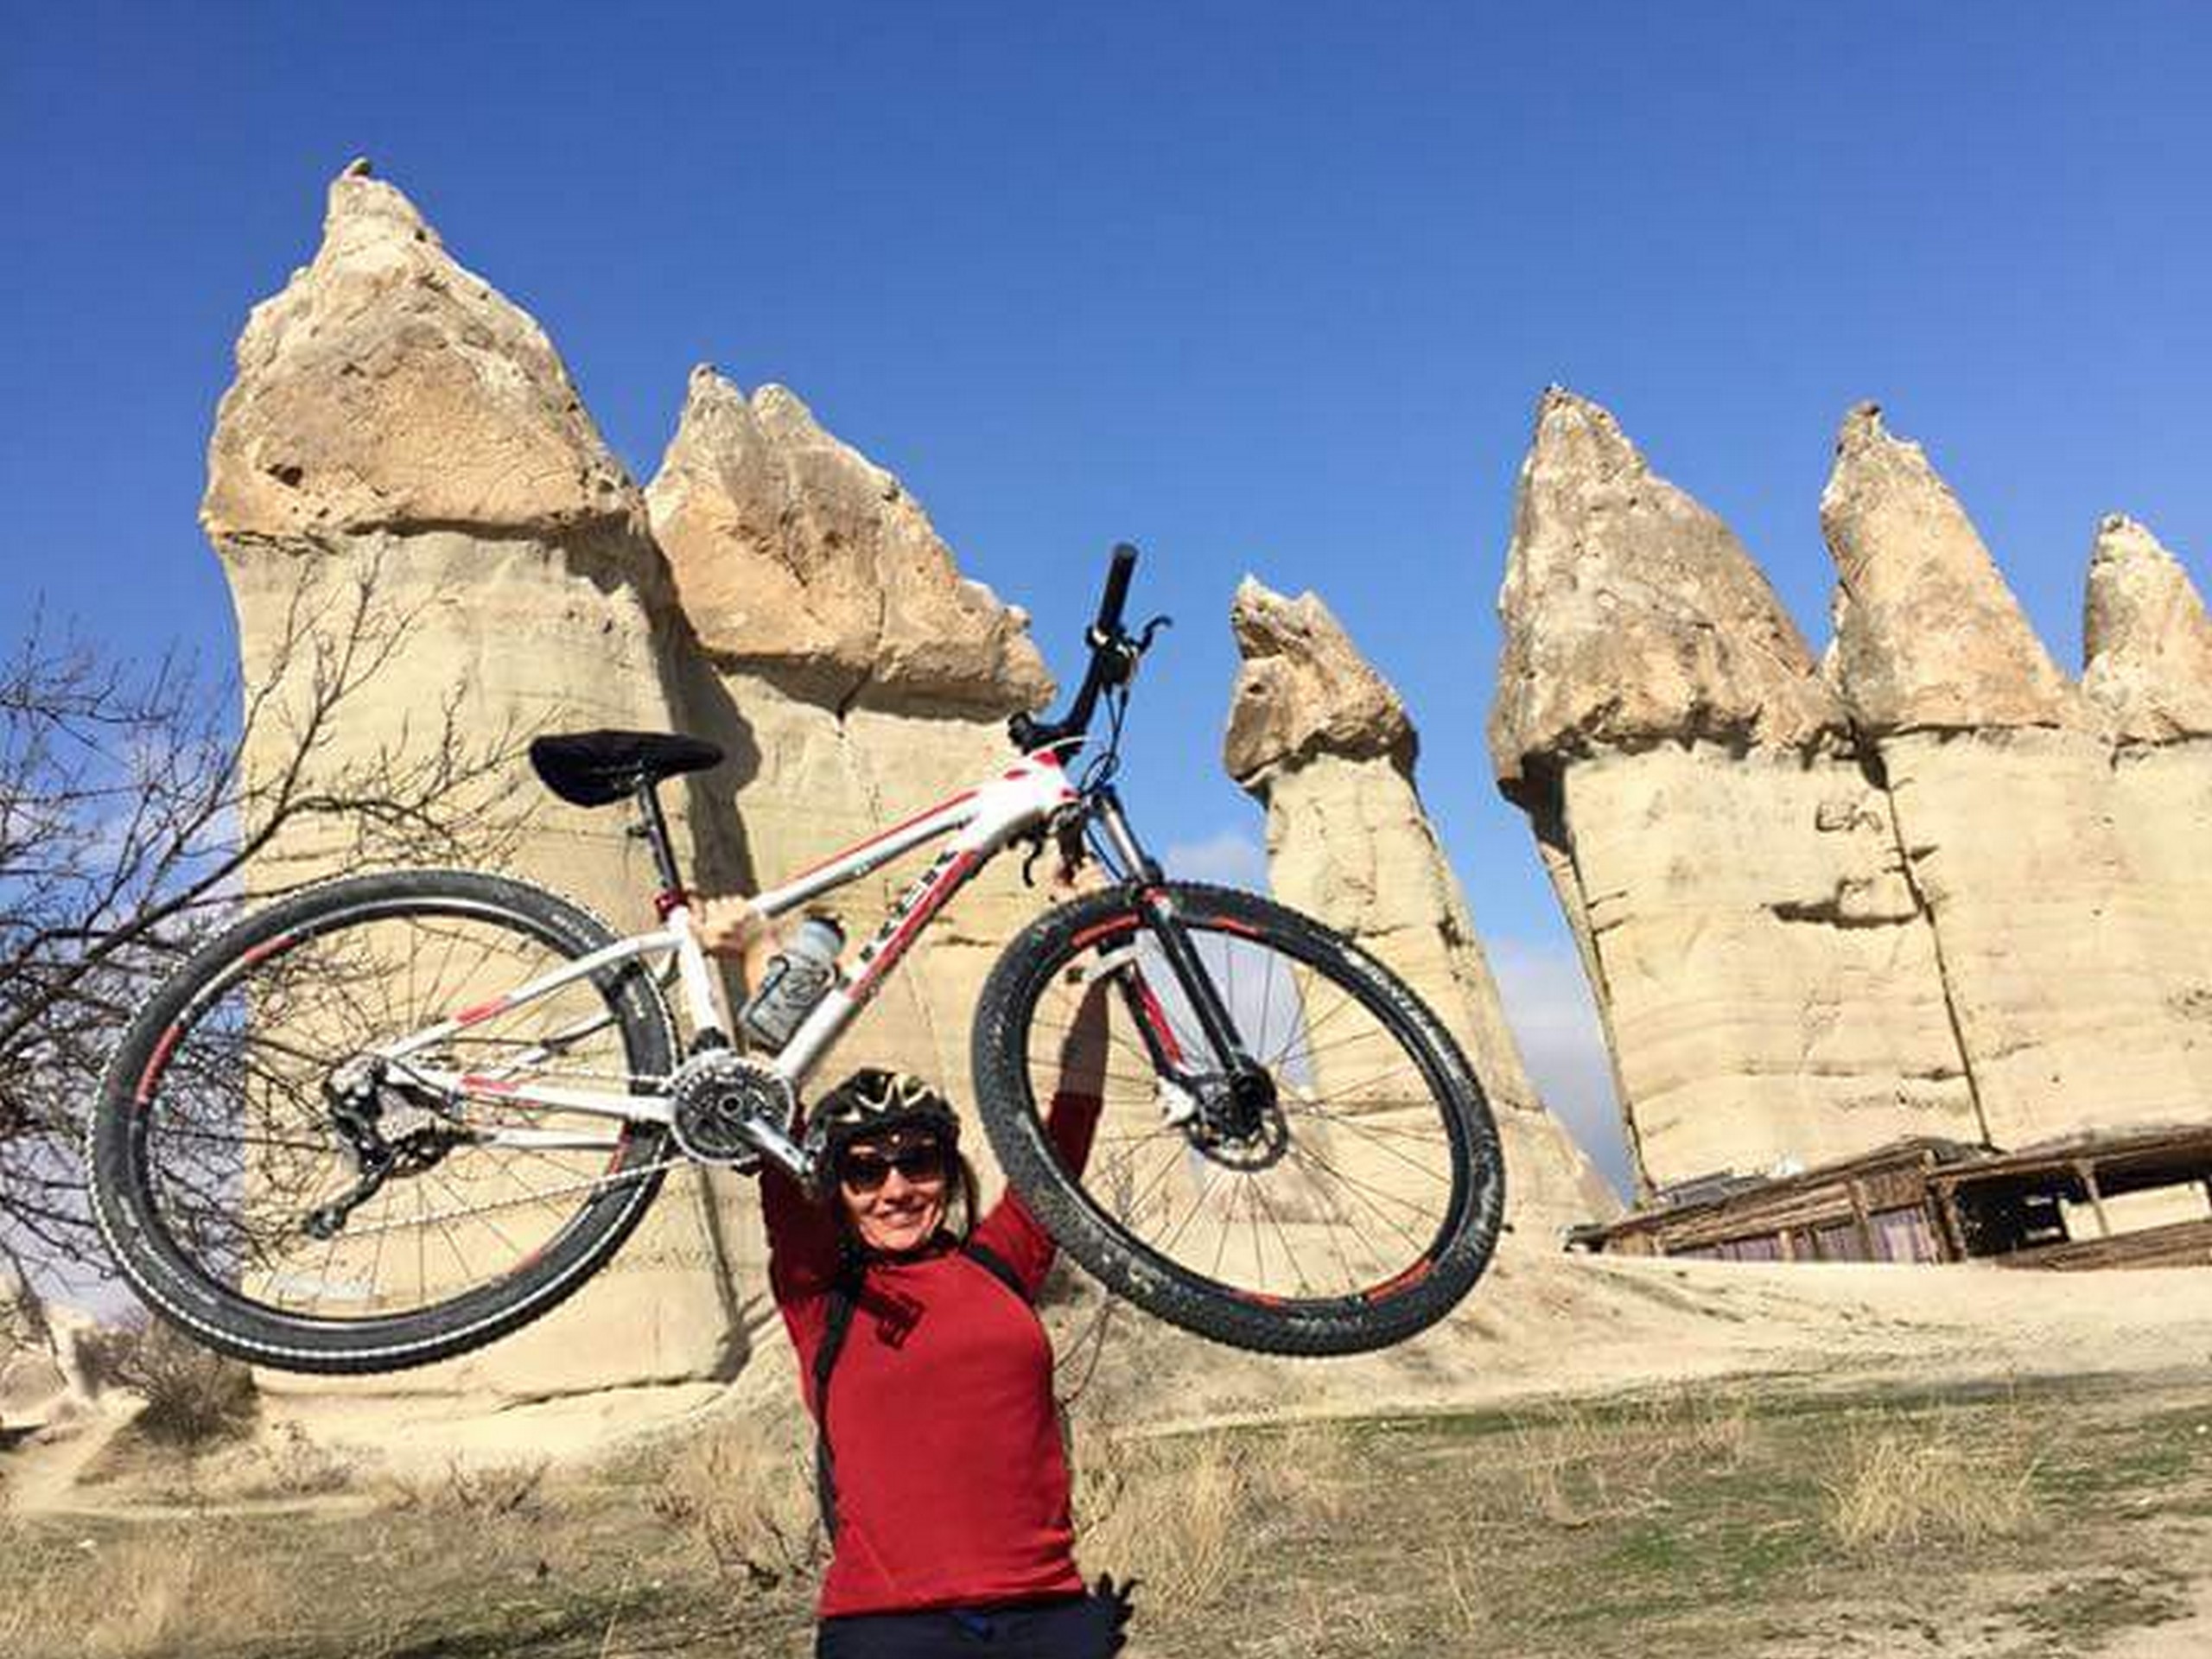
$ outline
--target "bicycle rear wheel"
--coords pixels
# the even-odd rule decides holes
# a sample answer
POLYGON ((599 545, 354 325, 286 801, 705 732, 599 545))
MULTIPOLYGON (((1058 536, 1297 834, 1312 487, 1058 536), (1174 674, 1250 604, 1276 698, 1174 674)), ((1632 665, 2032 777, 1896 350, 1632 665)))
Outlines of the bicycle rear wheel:
POLYGON ((1129 889, 1092 895, 1046 915, 1014 942, 988 977, 978 1013, 973 1058, 981 1115, 1007 1177, 1059 1243, 1110 1287, 1160 1317, 1234 1346, 1301 1356, 1357 1352, 1398 1342, 1444 1317, 1486 1267, 1501 1224, 1504 1180, 1494 1123, 1472 1071, 1433 1013, 1388 970, 1333 931, 1268 900, 1229 890, 1171 882, 1164 888, 1236 1026, 1239 1047, 1268 1074, 1272 1105, 1236 1133, 1224 1134, 1193 1107, 1220 1079, 1197 1014, 1129 889), (1060 1079, 1060 1046, 1094 986, 1104 999, 1108 1045, 1103 1107, 1088 1163, 1073 1168, 1046 1133, 1046 1115, 1060 1079))
POLYGON ((501 995, 615 940, 601 923, 570 903, 523 882, 472 873, 432 870, 351 877, 307 890, 239 922, 189 959, 133 1022, 110 1065, 87 1148, 96 1217, 127 1280, 153 1308, 213 1348, 265 1366, 317 1372, 373 1371, 421 1364, 476 1347, 550 1310, 609 1257, 652 1202, 667 1159, 664 1128, 596 1115, 493 1104, 425 1084, 405 1064, 374 1062, 377 1049, 465 1012, 466 1023, 410 1062, 484 1080, 486 1090, 559 1083, 606 1095, 658 1089, 675 1065, 674 1033, 658 988, 634 959, 507 1011, 501 995), (365 1192, 364 1173, 388 1151, 388 1173, 365 1192))

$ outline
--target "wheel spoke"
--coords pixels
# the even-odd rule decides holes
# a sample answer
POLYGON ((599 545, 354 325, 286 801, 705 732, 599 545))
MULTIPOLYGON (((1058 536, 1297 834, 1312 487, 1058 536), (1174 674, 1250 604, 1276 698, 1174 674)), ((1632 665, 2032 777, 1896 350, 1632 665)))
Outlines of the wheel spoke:
MULTIPOLYGON (((522 1295, 549 1246, 575 1236, 588 1249, 622 1216, 634 1191, 676 1160, 654 1161, 660 1133, 524 1102, 451 1096, 403 1065, 365 1071, 378 1049, 555 969, 579 949, 574 912, 543 923, 481 893, 482 878, 401 876, 333 884, 322 901, 265 934, 287 944, 202 970, 207 989, 185 1000, 185 1024, 162 1033, 160 1077, 148 1103, 103 1102, 102 1118, 143 1119, 143 1135, 124 1137, 143 1232, 168 1274, 195 1277, 240 1306, 339 1332, 350 1322, 435 1313, 455 1298, 499 1285, 522 1295), (501 1141, 500 1128, 594 1137, 605 1144, 587 1148, 501 1141), (358 1171, 378 1137, 393 1162, 377 1191, 363 1195, 358 1171), (305 1230, 310 1216, 353 1195, 362 1200, 320 1238, 305 1230)), ((495 1073, 525 1088, 587 1083, 641 1090, 670 1070, 663 1024, 649 1024, 624 1001, 625 975, 575 980, 518 1008, 484 1015, 416 1062, 442 1076, 495 1073)))
MULTIPOLYGON (((1424 1302, 1423 1323, 1478 1270, 1497 1224, 1491 1161, 1467 1155, 1484 1109, 1460 1064, 1402 1011, 1408 999, 1372 965, 1319 933, 1282 925, 1276 908, 1255 899, 1217 913, 1192 900, 1179 913, 1239 1034, 1238 1049, 1273 1078, 1274 1103, 1235 1105, 1192 1001, 1151 934, 1135 940, 1135 967, 1150 989, 1152 1014, 1193 1066, 1173 1081, 1158 1075, 1139 1026, 1147 1005, 1127 995, 1109 1000, 1103 1107, 1090 1169, 1078 1173, 1052 1162, 1046 1173, 1086 1200, 1080 1211, 1096 1218, 1060 1242, 1140 1302, 1161 1287, 1155 1310, 1216 1335, 1328 1310, 1328 1338, 1299 1344, 1339 1351, 1363 1344, 1338 1334, 1402 1299, 1424 1302), (1423 1291, 1450 1243, 1472 1227, 1482 1230, 1477 1251, 1423 1291), (1133 1253, 1150 1265, 1129 1276, 1116 1267, 1133 1253)), ((1027 969, 1036 998, 1020 1025, 1031 1109, 1041 1112, 1056 1088, 1058 1042, 1074 1024, 1083 991, 1065 971, 1079 951, 1027 969)))

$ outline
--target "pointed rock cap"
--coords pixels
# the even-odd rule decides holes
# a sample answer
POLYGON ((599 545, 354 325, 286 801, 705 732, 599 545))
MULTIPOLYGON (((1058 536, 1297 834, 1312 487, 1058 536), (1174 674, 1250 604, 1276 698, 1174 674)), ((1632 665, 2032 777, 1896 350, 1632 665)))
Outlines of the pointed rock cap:
POLYGON ((1230 620, 1243 663, 1234 689, 1224 746, 1224 762, 1230 775, 1246 789, 1262 793, 1266 778, 1276 769, 1327 753, 1356 760, 1384 759, 1410 778, 1417 746, 1416 734, 1396 692, 1358 652, 1335 618, 1314 593, 1287 599, 1247 575, 1234 595, 1230 620))
POLYGON ((1847 414, 1838 438, 1834 468, 1821 500, 1821 524, 1848 602, 1840 608, 1835 659, 1840 680, 1859 725, 1874 732, 2069 725, 2084 721, 2079 700, 2038 639, 1959 501, 1930 466, 1920 447, 1890 435, 1875 404, 1864 403, 1847 414))
POLYGON ((1803 638, 1738 540, 1713 512, 1653 472, 1605 409, 1554 386, 1541 400, 1533 443, 1520 474, 1507 569, 1498 603, 1505 635, 1489 735, 1500 788, 1515 800, 1530 800, 1532 781, 1578 754, 1700 738, 1738 746, 1815 747, 1832 741, 1844 723, 1841 709, 1818 674, 1803 638))
POLYGON ((2088 569, 2085 611, 2085 668, 2082 690, 2108 721, 2112 735, 2121 742, 2157 743, 2212 734, 2212 620, 2183 565, 2139 521, 2116 513, 2101 521, 2088 569))
POLYGON ((643 530, 642 499, 605 445, 548 339, 531 317, 452 259, 411 201, 357 160, 331 183, 321 247, 281 293, 255 308, 237 347, 237 377, 219 407, 201 521, 218 543, 427 527, 547 534, 610 522, 643 530))
POLYGON ((1026 613, 1001 603, 987 586, 962 578, 950 551, 897 479, 823 429, 801 399, 780 385, 760 386, 750 397, 709 365, 692 372, 678 429, 646 493, 654 532, 672 566, 683 606, 701 642, 721 666, 760 671, 798 694, 842 705, 853 700, 925 711, 939 706, 989 714, 1042 706, 1053 686, 1028 632, 1026 613))

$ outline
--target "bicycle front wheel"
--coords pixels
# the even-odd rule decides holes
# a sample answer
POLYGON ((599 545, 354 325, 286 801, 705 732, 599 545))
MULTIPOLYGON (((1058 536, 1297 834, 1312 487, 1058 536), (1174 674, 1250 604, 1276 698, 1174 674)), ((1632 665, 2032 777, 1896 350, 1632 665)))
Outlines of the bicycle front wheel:
POLYGON ((151 1307, 212 1347, 264 1366, 315 1372, 378 1371, 421 1364, 476 1347, 548 1311, 604 1262, 635 1225, 657 1191, 670 1137, 654 1123, 497 1101, 500 1093, 550 1084, 616 1096, 659 1089, 675 1064, 674 1034, 660 992, 635 958, 505 1009, 505 995, 615 941, 603 924, 567 900, 520 881, 455 870, 370 874, 318 885, 239 922, 191 957, 131 1025, 108 1070, 88 1147, 95 1214, 124 1274, 151 1307), (391 1064, 378 1052, 459 1016, 450 1034, 391 1064), (426 1081, 424 1071, 471 1077, 467 1093, 426 1081))
POLYGON ((1504 1178, 1493 1120, 1473 1073, 1436 1016, 1394 975, 1338 933, 1253 894, 1173 882, 1163 889, 1235 1026, 1237 1046, 1267 1074, 1266 1108, 1224 1125, 1200 1103, 1223 1080, 1198 1017, 1131 888, 1089 896, 1042 917, 1012 944, 986 982, 972 1056, 982 1116, 1005 1172, 1048 1232, 1106 1285, 1159 1317, 1232 1345, 1295 1356, 1360 1352, 1400 1341, 1444 1317, 1486 1267, 1501 1224, 1504 1178), (1061 1048, 1085 998, 1102 998, 1108 1052, 1101 1116, 1087 1163, 1072 1167, 1046 1132, 1046 1111, 1062 1081, 1061 1048))

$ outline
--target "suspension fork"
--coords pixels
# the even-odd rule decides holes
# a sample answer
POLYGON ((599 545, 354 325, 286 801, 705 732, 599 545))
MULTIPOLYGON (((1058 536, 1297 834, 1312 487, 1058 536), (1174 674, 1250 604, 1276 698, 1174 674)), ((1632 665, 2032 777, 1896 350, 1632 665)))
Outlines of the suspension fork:
MULTIPOLYGON (((1220 1075, 1230 1082, 1229 1122, 1215 1126, 1249 1135, 1272 1094, 1272 1084, 1262 1068, 1243 1052, 1230 1013, 1183 923, 1173 896, 1166 890, 1160 865, 1141 847, 1129 826, 1116 792, 1109 785, 1096 791, 1094 811, 1105 838, 1137 888, 1137 910, 1146 928, 1154 938, 1174 978, 1196 1015, 1220 1075)), ((1188 1077, 1191 1069, 1168 1026, 1154 993, 1133 975, 1125 992, 1154 1065, 1167 1077, 1188 1077)))

